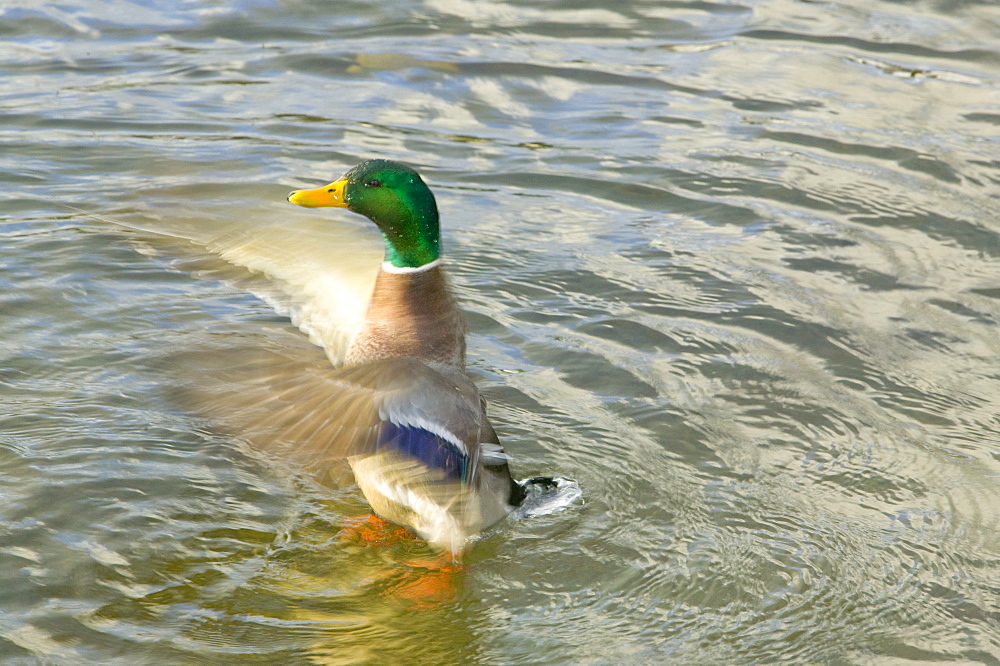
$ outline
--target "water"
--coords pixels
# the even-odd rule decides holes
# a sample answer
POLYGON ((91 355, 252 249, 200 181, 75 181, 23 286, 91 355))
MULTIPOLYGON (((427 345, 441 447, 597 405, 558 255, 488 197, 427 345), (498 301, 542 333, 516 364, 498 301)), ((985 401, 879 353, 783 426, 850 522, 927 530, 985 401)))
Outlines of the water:
POLYGON ((8 2, 0 11, 0 329, 0 657, 12 663, 819 663, 1000 662, 1000 282, 1000 9, 991 2, 932 1, 535 3, 446 0, 363 2, 8 2), (367 507, 354 486, 323 490, 274 461, 262 461, 165 397, 182 378, 166 360, 178 352, 302 338, 284 316, 219 273, 192 269, 180 247, 138 252, 134 235, 59 207, 48 198, 128 222, 207 238, 232 230, 324 228, 328 253, 378 246, 358 217, 288 206, 287 190, 327 182, 362 159, 376 155, 403 160, 420 170, 438 194, 450 270, 471 324, 469 363, 520 478, 550 474, 576 480, 583 495, 560 510, 519 517, 484 535, 462 568, 431 566, 434 553, 412 539, 377 547, 358 542, 349 526, 367 507))

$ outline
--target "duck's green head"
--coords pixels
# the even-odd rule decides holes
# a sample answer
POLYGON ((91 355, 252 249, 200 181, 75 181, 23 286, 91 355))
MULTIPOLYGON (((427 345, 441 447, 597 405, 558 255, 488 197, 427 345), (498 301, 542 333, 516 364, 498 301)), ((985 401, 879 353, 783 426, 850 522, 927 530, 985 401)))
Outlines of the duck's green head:
POLYGON ((345 207, 372 220, 383 234, 386 249, 385 260, 397 268, 413 268, 422 266, 439 258, 440 252, 438 213, 434 196, 415 170, 400 163, 382 159, 374 159, 363 162, 346 173, 341 179, 320 188, 294 191, 287 196, 288 201, 304 207, 345 207))

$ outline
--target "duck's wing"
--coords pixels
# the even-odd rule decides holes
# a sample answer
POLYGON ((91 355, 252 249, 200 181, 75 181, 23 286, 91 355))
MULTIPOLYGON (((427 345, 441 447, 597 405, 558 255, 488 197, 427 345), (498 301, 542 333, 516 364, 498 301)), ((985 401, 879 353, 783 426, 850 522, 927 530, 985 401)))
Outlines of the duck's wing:
POLYGON ((266 277, 281 295, 276 301, 263 297, 291 317, 293 323, 307 334, 311 341, 323 348, 330 362, 337 365, 343 362, 348 343, 362 322, 370 300, 381 257, 381 248, 351 234, 349 228, 336 235, 329 224, 322 226, 297 221, 294 227, 278 228, 270 227, 234 230, 210 240, 204 248, 230 263, 266 277))
POLYGON ((472 382, 463 373, 446 366, 432 366, 416 359, 400 358, 335 368, 319 353, 309 354, 298 348, 291 350, 269 349, 195 352, 185 355, 182 364, 195 370, 177 392, 187 405, 212 425, 225 430, 275 459, 292 461, 325 482, 331 474, 344 467, 343 459, 389 453, 422 469, 427 478, 450 479, 469 486, 476 483, 480 465, 506 465, 506 458, 487 419, 481 397, 472 382))
POLYGON ((383 250, 377 238, 365 227, 310 217, 308 213, 289 206, 278 211, 269 209, 180 211, 169 218, 163 218, 150 211, 103 216, 72 208, 78 212, 127 229, 143 251, 167 258, 174 267, 201 276, 227 282, 256 294, 291 319, 316 344, 322 347, 333 364, 342 363, 348 342, 363 320, 373 288, 383 250))

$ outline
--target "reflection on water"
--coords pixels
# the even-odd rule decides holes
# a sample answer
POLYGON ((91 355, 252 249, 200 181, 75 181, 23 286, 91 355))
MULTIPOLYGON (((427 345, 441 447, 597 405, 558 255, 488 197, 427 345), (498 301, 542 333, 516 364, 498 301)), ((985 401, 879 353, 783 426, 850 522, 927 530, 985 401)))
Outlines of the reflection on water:
MULTIPOLYGON (((293 1, 141 6, 123 1, 1 8, 0 304, 0 657, 57 662, 556 663, 882 663, 909 660, 996 664, 1000 654, 998 472, 1000 381, 997 90, 1000 83, 1000 18, 988 2, 868 2, 619 3, 613 7, 444 0, 320 4, 293 1), (362 293, 379 242, 360 218, 296 209, 283 201, 292 187, 324 182, 374 154, 418 167, 439 196, 449 268, 470 321, 469 362, 519 477, 558 476, 576 480, 582 496, 559 512, 531 511, 486 533, 463 562, 442 562, 425 544, 363 521, 369 510, 353 485, 321 489, 278 462, 259 459, 167 398, 182 376, 166 359, 189 350, 239 348, 260 339, 306 339, 293 325, 310 318, 269 283, 203 260, 190 237, 237 262, 262 251, 295 253, 301 260, 282 280, 309 280, 309 261, 336 265, 362 293), (161 244, 66 210, 50 199, 180 238, 161 244)), ((330 291, 327 306, 352 309, 351 293, 330 291)))

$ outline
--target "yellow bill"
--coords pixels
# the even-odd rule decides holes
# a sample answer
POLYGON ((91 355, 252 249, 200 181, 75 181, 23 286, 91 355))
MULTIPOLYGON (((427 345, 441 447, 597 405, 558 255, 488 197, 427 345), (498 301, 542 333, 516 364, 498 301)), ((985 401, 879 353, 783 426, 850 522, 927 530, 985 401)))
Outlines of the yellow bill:
POLYGON ((292 203, 305 207, 348 207, 343 194, 348 180, 343 179, 315 189, 293 191, 288 195, 287 200, 292 203))

